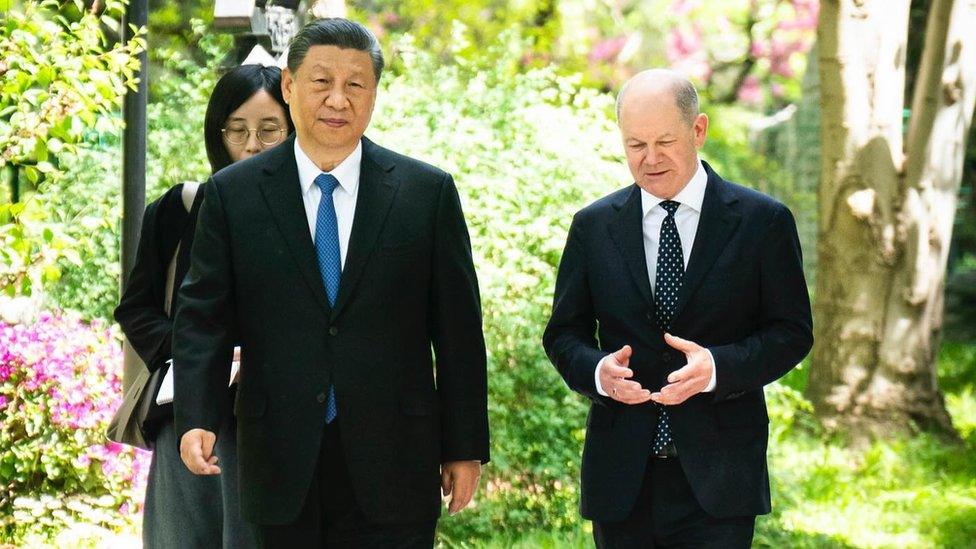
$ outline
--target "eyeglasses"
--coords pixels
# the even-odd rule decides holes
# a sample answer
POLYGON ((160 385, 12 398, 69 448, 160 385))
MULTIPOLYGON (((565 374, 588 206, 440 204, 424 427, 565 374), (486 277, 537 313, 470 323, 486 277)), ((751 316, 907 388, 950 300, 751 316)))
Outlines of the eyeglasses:
POLYGON ((250 136, 251 132, 255 132, 259 141, 266 146, 274 145, 281 141, 285 133, 285 129, 276 124, 267 124, 257 128, 249 128, 239 125, 230 126, 222 129, 222 134, 229 144, 240 145, 245 144, 250 136))

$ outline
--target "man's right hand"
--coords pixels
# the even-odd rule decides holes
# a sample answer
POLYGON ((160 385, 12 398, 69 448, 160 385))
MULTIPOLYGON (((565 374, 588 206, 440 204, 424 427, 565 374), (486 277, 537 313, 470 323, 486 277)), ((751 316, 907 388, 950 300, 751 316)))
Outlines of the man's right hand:
POLYGON ((632 352, 630 345, 624 345, 621 349, 604 358, 600 364, 599 378, 601 386, 610 398, 625 404, 639 404, 649 401, 651 393, 642 387, 638 382, 629 380, 635 375, 629 367, 629 362, 632 352))
POLYGON ((191 472, 198 475, 218 475, 221 471, 217 465, 218 457, 213 453, 216 440, 216 435, 212 432, 197 428, 190 430, 183 434, 180 443, 180 452, 182 461, 191 472))

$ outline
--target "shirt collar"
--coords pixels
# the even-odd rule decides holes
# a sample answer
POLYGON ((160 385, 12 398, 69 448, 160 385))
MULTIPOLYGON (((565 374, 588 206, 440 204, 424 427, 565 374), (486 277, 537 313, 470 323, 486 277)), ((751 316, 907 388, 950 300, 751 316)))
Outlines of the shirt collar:
MULTIPOLYGON (((328 173, 336 178, 343 189, 350 194, 354 194, 358 188, 361 168, 362 152, 362 141, 360 140, 353 152, 328 173)), ((298 139, 294 140, 294 149, 301 187, 303 194, 307 194, 314 183, 315 178, 323 173, 301 148, 298 139)))
MULTIPOLYGON (((690 180, 684 187, 672 200, 678 202, 684 206, 688 206, 700 214, 707 182, 707 174, 701 161, 697 160, 698 167, 695 173, 690 180)), ((658 197, 640 188, 643 217, 646 217, 651 210, 665 200, 658 197)))

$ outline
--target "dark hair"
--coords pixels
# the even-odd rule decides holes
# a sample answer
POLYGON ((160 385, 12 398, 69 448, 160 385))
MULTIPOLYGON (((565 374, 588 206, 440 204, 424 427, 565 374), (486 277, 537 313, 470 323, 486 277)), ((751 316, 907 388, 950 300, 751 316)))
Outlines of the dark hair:
POLYGON ((261 90, 266 91, 284 110, 288 133, 294 131, 288 107, 283 98, 281 88, 281 70, 277 67, 269 67, 258 65, 243 65, 231 69, 218 80, 211 94, 204 121, 204 138, 208 157, 213 173, 233 163, 223 139, 222 130, 228 117, 243 104, 261 90))
POLYGON ((330 45, 345 49, 353 49, 367 53, 371 59, 375 78, 378 83, 384 67, 384 60, 382 50, 378 41, 373 33, 362 24, 341 18, 326 18, 311 22, 303 27, 290 43, 288 53, 287 65, 290 71, 296 72, 312 46, 321 45, 330 45))

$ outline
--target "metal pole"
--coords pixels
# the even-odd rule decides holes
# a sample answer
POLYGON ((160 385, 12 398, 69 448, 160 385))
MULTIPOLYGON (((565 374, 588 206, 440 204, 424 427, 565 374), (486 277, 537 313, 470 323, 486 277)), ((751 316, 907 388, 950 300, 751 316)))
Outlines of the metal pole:
MULTIPOLYGON (((126 124, 123 137, 123 203, 121 254, 123 288, 134 263, 145 203, 146 173, 146 151, 148 80, 147 51, 139 54, 140 68, 138 72, 139 81, 136 90, 128 90, 124 100, 124 119, 126 124)), ((138 29, 147 26, 148 10, 147 0, 129 0, 124 21, 123 39, 128 41, 132 36, 130 25, 138 29)))

